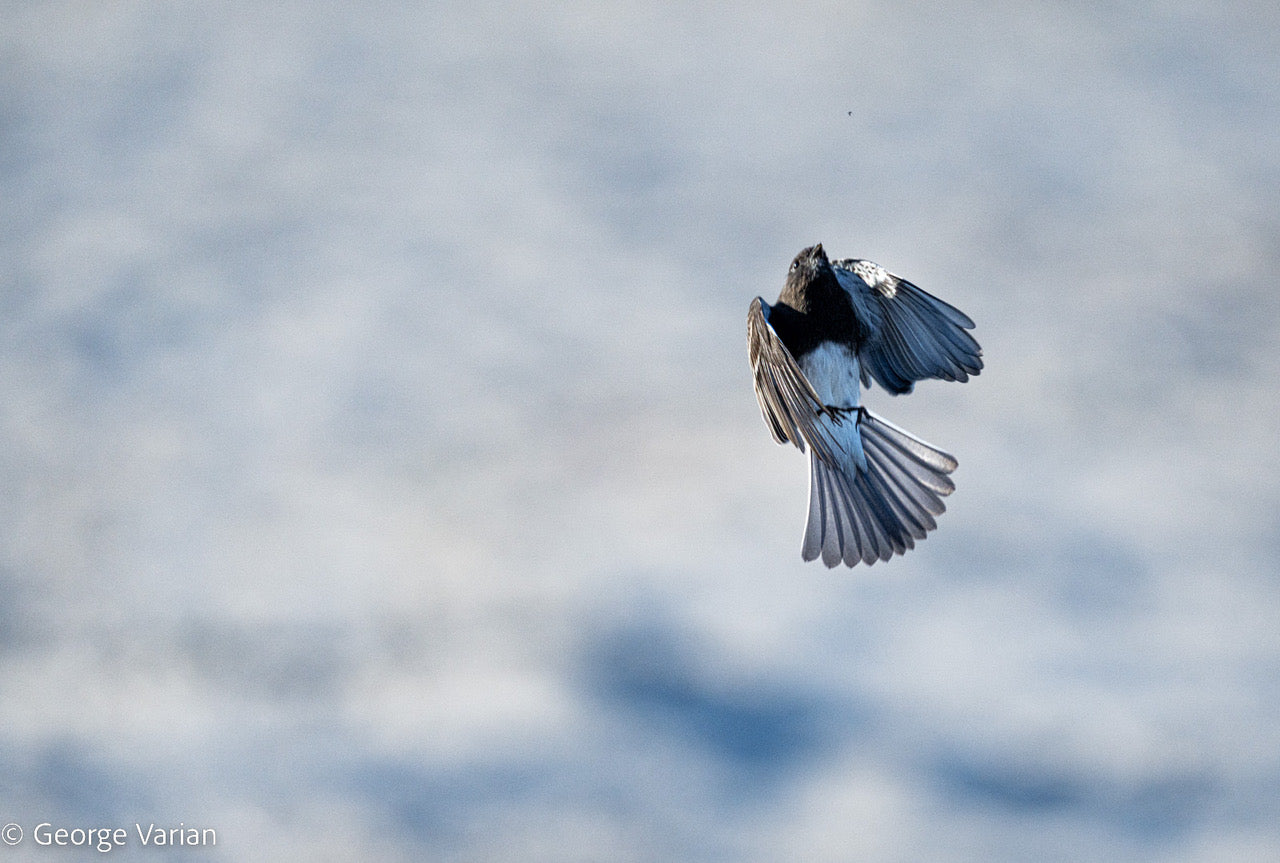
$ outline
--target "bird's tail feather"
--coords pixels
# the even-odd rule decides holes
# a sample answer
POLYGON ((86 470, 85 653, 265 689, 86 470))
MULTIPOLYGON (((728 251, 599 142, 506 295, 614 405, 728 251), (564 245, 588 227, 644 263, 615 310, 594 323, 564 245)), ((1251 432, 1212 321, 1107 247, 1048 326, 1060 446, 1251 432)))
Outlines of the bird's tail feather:
MULTIPOLYGON (((942 499, 956 488, 949 475, 959 463, 950 455, 865 409, 860 410, 857 422, 843 426, 849 435, 858 435, 866 460, 865 470, 848 463, 843 467, 832 466, 811 452, 811 476, 808 519, 802 554, 806 561, 821 557, 827 567, 889 560, 893 555, 904 553, 936 527, 935 517, 946 511, 942 499)), ((850 451, 858 441, 850 440, 850 451)))

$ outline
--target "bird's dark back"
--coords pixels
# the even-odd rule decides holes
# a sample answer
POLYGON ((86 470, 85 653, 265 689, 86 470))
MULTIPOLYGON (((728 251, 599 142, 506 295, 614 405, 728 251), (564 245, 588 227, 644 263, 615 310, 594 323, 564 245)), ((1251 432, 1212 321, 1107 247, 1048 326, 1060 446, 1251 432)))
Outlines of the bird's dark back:
POLYGON ((849 345, 855 351, 859 350, 869 335, 866 323, 857 318, 850 298, 828 266, 815 273, 790 273, 769 321, 790 352, 797 358, 825 342, 830 341, 849 345))

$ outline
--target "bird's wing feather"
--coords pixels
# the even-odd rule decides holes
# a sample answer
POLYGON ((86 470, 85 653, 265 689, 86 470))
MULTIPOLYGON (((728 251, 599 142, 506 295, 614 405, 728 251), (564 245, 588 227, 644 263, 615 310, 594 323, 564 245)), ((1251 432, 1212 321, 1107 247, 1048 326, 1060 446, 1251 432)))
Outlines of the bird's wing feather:
POLYGON ((748 316, 749 357, 753 372, 755 390, 762 414, 776 441, 781 444, 792 443, 802 451, 809 445, 817 457, 829 464, 836 464, 842 447, 833 435, 833 425, 824 406, 792 355, 770 324, 759 297, 750 304, 748 316))
POLYGON ((848 259, 832 262, 837 279, 854 301, 856 310, 869 324, 869 336, 859 355, 863 383, 869 386, 872 378, 892 394, 908 393, 916 381, 929 378, 963 382, 983 368, 981 348, 967 330, 974 328, 974 322, 962 312, 911 283, 867 261, 848 259))

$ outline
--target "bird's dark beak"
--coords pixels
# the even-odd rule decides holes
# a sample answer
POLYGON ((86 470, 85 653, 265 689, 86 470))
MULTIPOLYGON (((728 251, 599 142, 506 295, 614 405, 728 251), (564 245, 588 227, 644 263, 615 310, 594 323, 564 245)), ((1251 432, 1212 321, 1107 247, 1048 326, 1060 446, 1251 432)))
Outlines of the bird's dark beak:
POLYGON ((821 256, 824 254, 823 248, 821 242, 815 246, 814 251, 814 257, 821 256))

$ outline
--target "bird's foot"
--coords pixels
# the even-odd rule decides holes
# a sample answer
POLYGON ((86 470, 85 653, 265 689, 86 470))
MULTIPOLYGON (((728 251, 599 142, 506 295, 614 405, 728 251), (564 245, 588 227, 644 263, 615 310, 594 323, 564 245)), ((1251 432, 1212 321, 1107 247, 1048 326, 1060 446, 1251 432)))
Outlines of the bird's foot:
POLYGON ((837 425, 841 425, 851 416, 855 416, 857 421, 861 421, 865 413, 866 409, 862 406, 850 407, 840 407, 825 405, 823 409, 834 421, 837 425))

